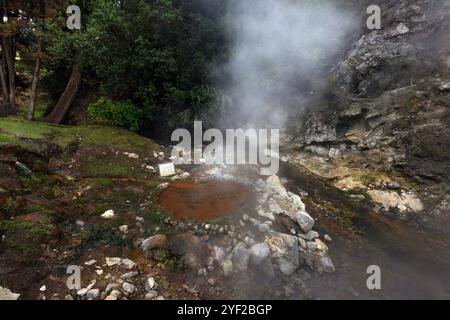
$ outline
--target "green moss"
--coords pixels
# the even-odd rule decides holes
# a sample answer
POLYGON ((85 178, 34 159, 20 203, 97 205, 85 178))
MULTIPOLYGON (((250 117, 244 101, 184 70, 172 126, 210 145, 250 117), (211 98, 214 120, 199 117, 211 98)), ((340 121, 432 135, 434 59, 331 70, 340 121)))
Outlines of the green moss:
POLYGON ((123 237, 121 233, 117 229, 116 224, 106 225, 94 225, 89 231, 87 242, 92 243, 104 242, 110 245, 115 246, 125 247, 130 245, 130 240, 123 237))
POLYGON ((30 238, 32 239, 38 236, 48 236, 52 234, 56 227, 48 218, 43 217, 34 222, 30 221, 24 221, 11 219, 7 220, 0 220, 0 229, 9 232, 23 232, 26 238, 30 238))
POLYGON ((126 130, 105 125, 62 126, 38 122, 33 122, 13 117, 0 118, 0 139, 11 141, 17 141, 18 137, 36 139, 43 139, 57 144, 63 147, 74 141, 78 141, 82 146, 103 145, 109 146, 119 150, 130 152, 142 153, 157 148, 157 145, 150 140, 142 137, 135 133, 126 130))

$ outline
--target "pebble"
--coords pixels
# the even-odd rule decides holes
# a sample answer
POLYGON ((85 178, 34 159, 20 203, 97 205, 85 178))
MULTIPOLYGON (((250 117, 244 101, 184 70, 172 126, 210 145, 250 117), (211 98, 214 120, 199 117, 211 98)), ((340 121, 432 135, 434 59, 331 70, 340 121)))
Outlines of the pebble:
POLYGON ((131 270, 132 269, 136 267, 137 265, 136 263, 129 259, 122 259, 121 262, 126 268, 131 270))
POLYGON ((136 288, 133 284, 126 282, 125 281, 122 285, 122 289, 123 288, 125 292, 132 294, 136 289, 136 288))
POLYGON ((115 257, 106 257, 106 263, 108 267, 109 267, 120 264, 122 260, 121 258, 115 257))
POLYGON ((101 216, 101 218, 106 219, 113 219, 115 216, 115 214, 113 210, 108 210, 104 212, 101 216))
POLYGON ((89 290, 86 294, 86 297, 89 299, 94 299, 98 298, 98 297, 100 294, 100 290, 98 289, 93 289, 89 290))
POLYGON ((151 290, 155 287, 156 283, 154 278, 153 277, 149 277, 146 282, 145 287, 147 291, 153 291, 151 290))
POLYGON ((97 261, 95 259, 91 259, 93 260, 90 260, 84 263, 86 266, 90 266, 94 265, 97 261))
POLYGON ((155 291, 148 291, 150 292, 146 293, 145 298, 147 300, 151 300, 157 297, 158 295, 159 294, 155 291))
POLYGON ((216 282, 213 278, 209 278, 208 280, 208 284, 211 286, 215 286, 216 282))
POLYGON ((132 271, 127 273, 126 273, 120 276, 122 277, 119 278, 124 279, 129 279, 134 277, 138 275, 140 273, 137 271, 132 271))
POLYGON ((112 296, 116 298, 116 299, 120 299, 122 296, 122 292, 116 289, 115 289, 111 291, 110 296, 112 296))

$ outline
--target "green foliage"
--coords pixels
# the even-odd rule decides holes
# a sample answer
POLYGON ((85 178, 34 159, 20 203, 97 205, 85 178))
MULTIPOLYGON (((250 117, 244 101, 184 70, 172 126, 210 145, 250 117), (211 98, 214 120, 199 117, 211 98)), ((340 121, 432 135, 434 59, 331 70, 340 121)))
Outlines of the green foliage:
POLYGON ((133 131, 137 131, 139 128, 141 120, 142 111, 135 106, 130 100, 125 101, 116 103, 103 97, 101 97, 96 103, 90 104, 88 110, 91 115, 98 119, 107 121, 110 124, 132 130, 133 131))
POLYGON ((63 90, 76 52, 80 52, 82 57, 84 85, 98 90, 113 101, 123 101, 115 105, 110 102, 107 120, 117 125, 129 127, 157 125, 161 127, 172 127, 199 117, 207 113, 212 98, 210 89, 212 81, 209 77, 211 66, 225 56, 225 39, 219 26, 221 15, 225 7, 222 1, 216 0, 209 3, 208 10, 201 0, 157 0, 153 1, 133 0, 119 3, 109 0, 91 0, 83 16, 83 29, 79 32, 69 31, 64 27, 63 20, 53 19, 46 28, 47 50, 50 57, 47 76, 44 80, 53 98, 58 97, 63 90), (137 123, 128 117, 129 112, 136 116, 132 103, 140 109, 141 122, 137 123), (118 111, 119 107, 127 110, 122 113, 118 111))

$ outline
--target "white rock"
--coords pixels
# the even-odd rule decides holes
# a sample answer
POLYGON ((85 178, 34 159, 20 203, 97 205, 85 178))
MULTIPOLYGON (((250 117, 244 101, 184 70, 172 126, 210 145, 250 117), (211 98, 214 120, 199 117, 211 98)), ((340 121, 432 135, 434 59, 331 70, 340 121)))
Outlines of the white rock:
POLYGON ((108 267, 109 267, 120 264, 122 260, 121 258, 115 257, 106 257, 106 263, 108 267))
POLYGON ((89 290, 86 294, 86 297, 89 299, 94 299, 98 298, 98 297, 100 294, 100 290, 98 289, 93 289, 89 290))
POLYGON ((123 154, 128 156, 129 158, 134 159, 139 159, 139 156, 137 154, 133 153, 124 152, 123 154))
POLYGON ((147 300, 151 300, 157 297, 158 295, 157 291, 151 291, 147 293, 146 292, 145 299, 147 300))
POLYGON ((120 276, 121 279, 129 279, 137 276, 140 273, 137 271, 133 271, 126 273, 120 276))
POLYGON ((119 227, 119 231, 121 231, 123 233, 128 233, 128 225, 123 225, 119 227))
POLYGON ((45 292, 47 289, 45 285, 43 285, 43 287, 42 285, 40 289, 39 289, 41 292, 45 292))
POLYGON ((77 295, 80 296, 84 296, 88 291, 88 289, 86 288, 81 288, 83 289, 80 289, 77 291, 77 295))
POLYGON ((0 287, 0 301, 7 300, 18 300, 20 296, 20 294, 14 293, 10 290, 8 288, 0 287))
POLYGON ((91 259, 93 260, 90 260, 84 263, 86 266, 90 266, 94 265, 97 261, 95 259, 91 259))
POLYGON ((187 172, 185 172, 181 174, 178 176, 182 179, 186 179, 190 177, 191 175, 187 172))
POLYGON ((267 236, 266 234, 265 242, 270 249, 272 257, 275 261, 279 269, 283 274, 288 276, 295 272, 299 265, 299 248, 298 246, 299 242, 297 237, 282 233, 270 232, 267 236))
POLYGON ((162 190, 163 190, 169 187, 169 183, 165 182, 166 183, 162 183, 157 186, 157 189, 162 190))
POLYGON ((122 285, 122 289, 123 288, 125 292, 132 294, 136 289, 136 288, 133 284, 126 282, 125 281, 122 285))
POLYGON ((397 27, 396 29, 396 33, 399 34, 404 34, 409 32, 410 30, 404 23, 400 23, 397 27))
POLYGON ((149 277, 146 282, 145 285, 145 287, 147 291, 151 291, 155 286, 156 284, 155 279, 153 277, 149 277))
POLYGON ((129 259, 122 259, 121 263, 128 269, 130 269, 130 270, 136 267, 137 264, 131 260, 129 259))
POLYGON ((113 210, 108 210, 104 212, 101 216, 101 218, 106 219, 113 219, 115 216, 115 214, 113 210))
POLYGON ((122 296, 122 292, 116 289, 115 289, 111 291, 110 295, 116 298, 116 299, 120 299, 122 296))

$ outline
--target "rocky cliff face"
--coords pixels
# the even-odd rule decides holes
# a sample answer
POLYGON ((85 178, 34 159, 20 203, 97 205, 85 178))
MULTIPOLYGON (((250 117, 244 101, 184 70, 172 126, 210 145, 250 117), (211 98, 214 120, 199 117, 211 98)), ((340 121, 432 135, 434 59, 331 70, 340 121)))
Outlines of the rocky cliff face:
POLYGON ((373 31, 367 30, 334 67, 330 73, 329 90, 296 119, 293 142, 288 145, 304 152, 303 163, 317 173, 335 179, 338 187, 345 189, 360 187, 367 189, 373 200, 380 205, 381 210, 424 218, 431 216, 449 216, 448 178, 450 170, 450 1, 417 1, 382 1, 383 29, 373 31), (414 196, 413 202, 407 194, 414 196))

